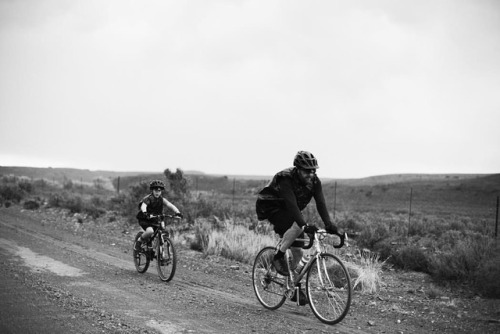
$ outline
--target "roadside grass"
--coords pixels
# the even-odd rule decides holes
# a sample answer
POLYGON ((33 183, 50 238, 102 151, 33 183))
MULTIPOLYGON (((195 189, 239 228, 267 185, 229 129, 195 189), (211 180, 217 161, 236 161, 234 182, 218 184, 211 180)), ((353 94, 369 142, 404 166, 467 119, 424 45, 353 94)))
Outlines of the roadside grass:
POLYGON ((382 285, 382 270, 386 261, 380 261, 378 254, 365 249, 366 250, 357 250, 355 255, 345 263, 350 274, 354 290, 358 290, 362 293, 370 294, 374 294, 379 292, 382 285))
POLYGON ((195 223, 195 237, 190 246, 193 249, 199 249, 206 255, 216 255, 244 263, 252 264, 257 253, 265 246, 274 246, 277 242, 276 238, 269 235, 259 234, 251 230, 246 226, 239 224, 235 224, 233 220, 210 222, 204 219, 195 223))

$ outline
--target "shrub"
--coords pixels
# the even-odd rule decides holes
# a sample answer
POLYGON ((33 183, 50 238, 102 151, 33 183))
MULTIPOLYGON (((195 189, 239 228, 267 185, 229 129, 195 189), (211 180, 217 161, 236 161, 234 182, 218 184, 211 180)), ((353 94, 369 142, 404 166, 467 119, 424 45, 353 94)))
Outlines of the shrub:
POLYGON ((225 219, 231 216, 231 208, 225 204, 221 201, 216 199, 211 199, 199 198, 196 202, 191 203, 189 207, 193 212, 193 216, 198 217, 202 217, 207 218, 211 216, 223 217, 225 219))
POLYGON ((500 298, 500 252, 500 247, 496 247, 495 254, 492 254, 492 258, 487 258, 479 265, 478 269, 475 273, 474 278, 474 285, 479 292, 485 296, 491 298, 500 298))
POLYGON ((23 207, 24 209, 29 210, 36 210, 40 208, 40 204, 37 201, 33 200, 28 200, 24 202, 23 207))
POLYGON ((195 225, 194 236, 194 240, 192 240, 190 244, 190 248, 197 251, 203 251, 207 248, 209 240, 210 231, 212 230, 212 226, 205 220, 195 225))
POLYGON ((363 226, 358 222, 351 218, 350 218, 345 221, 338 222, 340 223, 338 224, 342 226, 346 229, 352 231, 361 231, 363 228, 363 226))
POLYGON ((68 209, 69 209, 70 213, 79 213, 83 212, 83 206, 84 206, 82 198, 79 196, 73 196, 66 198, 62 206, 68 209))
POLYGON ((30 179, 26 178, 20 178, 18 183, 18 187, 23 191, 26 193, 30 193, 32 192, 34 187, 33 184, 30 179))
POLYGON ((104 208, 93 205, 84 205, 84 209, 83 207, 84 212, 91 216, 94 220, 95 219, 106 213, 106 211, 104 208))
POLYGON ((9 184, 5 185, 0 185, 0 199, 4 200, 5 201, 12 201, 18 203, 23 199, 24 195, 24 193, 22 189, 16 184, 9 184))
POLYGON ((72 180, 66 180, 65 182, 64 180, 63 188, 66 190, 70 190, 72 189, 74 185, 72 180))
POLYGON ((446 247, 446 250, 431 256, 430 261, 430 272, 437 278, 443 280, 448 280, 464 282, 474 282, 477 278, 477 272, 481 269, 490 272, 490 259, 495 259, 495 252, 494 240, 485 236, 474 234, 470 234, 457 241, 454 245, 446 247))
POLYGON ((358 239, 359 246, 362 248, 374 249, 376 244, 390 237, 389 229, 388 229, 387 225, 380 222, 376 222, 369 225, 370 226, 365 226, 358 239))
POLYGON ((388 261, 393 264, 397 267, 402 269, 428 273, 429 271, 429 261, 423 249, 415 245, 409 245, 403 247, 397 251, 392 253, 391 257, 388 261))
POLYGON ((64 201, 63 197, 59 194, 56 193, 56 194, 53 193, 49 195, 48 204, 49 207, 53 207, 55 208, 62 207, 64 201))
POLYGON ((168 182, 169 187, 174 196, 174 199, 181 200, 189 195, 189 190, 188 181, 184 175, 183 171, 181 169, 177 168, 175 173, 171 172, 168 168, 164 172, 165 177, 168 182))
POLYGON ((101 198, 103 197, 96 196, 92 196, 90 200, 90 204, 93 206, 98 207, 105 207, 105 201, 101 198))

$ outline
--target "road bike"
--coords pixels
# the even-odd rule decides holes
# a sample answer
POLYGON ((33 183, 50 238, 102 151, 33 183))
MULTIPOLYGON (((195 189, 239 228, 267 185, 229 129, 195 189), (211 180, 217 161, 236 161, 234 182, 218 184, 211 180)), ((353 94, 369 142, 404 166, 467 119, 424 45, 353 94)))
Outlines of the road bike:
MULTIPOLYGON (((252 275, 254 291, 259 302, 267 309, 275 310, 282 306, 286 299, 292 299, 292 296, 296 296, 298 306, 300 296, 301 278, 306 277, 306 293, 311 308, 316 317, 325 324, 335 324, 341 321, 347 314, 350 307, 352 295, 352 288, 350 276, 343 262, 335 255, 326 252, 326 230, 320 229, 315 232, 307 235, 308 239, 296 239, 292 247, 299 245, 304 249, 310 249, 314 244, 314 251, 298 274, 292 267, 292 259, 291 250, 287 248, 286 255, 288 266, 288 276, 284 276, 278 273, 272 262, 274 255, 277 251, 279 244, 275 247, 265 247, 257 255, 254 262, 252 275), (304 242, 309 242, 305 247, 304 242)), ((348 235, 344 234, 336 234, 340 239, 340 243, 334 248, 342 248, 348 235)))
POLYGON ((163 214, 159 215, 150 216, 151 225, 153 226, 154 232, 150 239, 150 241, 146 243, 143 242, 139 250, 135 250, 135 245, 139 237, 145 232, 141 231, 137 233, 134 239, 133 250, 133 259, 136 269, 140 273, 145 273, 149 267, 151 261, 156 259, 158 275, 162 281, 170 281, 173 277, 175 273, 177 261, 176 256, 176 252, 165 226, 165 220, 170 221, 181 218, 176 216, 163 214))

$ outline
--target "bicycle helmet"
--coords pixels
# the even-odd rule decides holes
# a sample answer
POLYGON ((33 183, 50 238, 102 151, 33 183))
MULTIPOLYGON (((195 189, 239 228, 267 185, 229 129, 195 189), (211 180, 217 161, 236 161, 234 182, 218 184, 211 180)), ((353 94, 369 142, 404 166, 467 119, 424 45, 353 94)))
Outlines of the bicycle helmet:
POLYGON ((150 190, 155 189, 153 188, 158 188, 165 189, 165 185, 164 185, 163 181, 159 180, 152 180, 154 181, 150 182, 150 190))
POLYGON ((294 159, 293 165, 299 168, 304 169, 315 169, 319 168, 317 161, 313 154, 309 152, 305 151, 299 151, 296 155, 294 159))

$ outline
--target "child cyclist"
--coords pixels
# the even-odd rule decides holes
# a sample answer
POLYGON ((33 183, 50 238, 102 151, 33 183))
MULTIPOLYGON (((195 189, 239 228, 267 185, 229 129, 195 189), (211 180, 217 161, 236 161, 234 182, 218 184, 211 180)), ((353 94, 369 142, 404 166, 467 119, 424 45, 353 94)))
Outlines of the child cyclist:
POLYGON ((177 217, 182 218, 183 216, 175 205, 174 205, 162 196, 162 192, 165 188, 164 183, 160 180, 153 180, 150 184, 151 193, 146 196, 141 200, 140 211, 137 217, 139 224, 145 231, 135 244, 135 250, 140 250, 142 243, 147 243, 155 231, 150 218, 153 215, 162 215, 164 207, 165 207, 174 212, 177 217))

